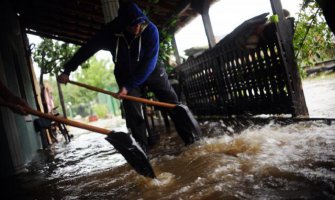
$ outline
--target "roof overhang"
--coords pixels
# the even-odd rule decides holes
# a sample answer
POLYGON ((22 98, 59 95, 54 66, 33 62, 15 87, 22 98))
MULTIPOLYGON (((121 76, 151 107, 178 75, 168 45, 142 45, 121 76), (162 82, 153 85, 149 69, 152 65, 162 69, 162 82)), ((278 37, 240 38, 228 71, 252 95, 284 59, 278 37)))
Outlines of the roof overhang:
MULTIPOLYGON (((83 44, 97 32, 105 22, 103 12, 102 4, 100 0, 12 0, 11 3, 19 18, 22 25, 27 33, 63 41, 80 45, 83 44)), ((191 0, 161 0, 157 3, 149 3, 144 0, 137 0, 136 3, 144 10, 150 10, 150 19, 157 25, 159 29, 163 28, 173 17, 177 17, 177 24, 175 31, 182 27, 198 14, 197 12, 190 7, 191 0)), ((209 0, 212 2, 215 0, 209 0)))

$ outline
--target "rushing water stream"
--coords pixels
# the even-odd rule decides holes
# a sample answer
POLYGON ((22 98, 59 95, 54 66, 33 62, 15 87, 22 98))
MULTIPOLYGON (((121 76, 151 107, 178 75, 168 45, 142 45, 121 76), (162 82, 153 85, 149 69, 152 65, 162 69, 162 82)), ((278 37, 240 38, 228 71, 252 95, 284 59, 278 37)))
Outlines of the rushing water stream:
MULTIPOLYGON (((75 132, 74 140, 70 144, 59 143, 48 152, 41 151, 38 159, 28 166, 28 172, 18 175, 19 184, 18 191, 11 197, 19 199, 140 199, 148 200, 167 199, 207 199, 211 200, 220 199, 335 199, 335 124, 329 125, 321 121, 316 121, 288 123, 270 120, 262 124, 254 124, 250 122, 248 128, 242 128, 220 120, 216 121, 205 121, 200 124, 206 136, 202 140, 190 146, 185 147, 174 131, 162 131, 160 142, 149 151, 150 161, 158 177, 154 180, 147 179, 135 173, 128 165, 120 154, 116 153, 108 142, 104 140, 105 136, 76 129, 70 129, 75 132)), ((306 99, 312 117, 335 117, 335 80, 330 79, 316 82, 310 81, 304 84, 306 99)), ((125 129, 123 121, 113 119, 107 127, 111 129, 125 129)))

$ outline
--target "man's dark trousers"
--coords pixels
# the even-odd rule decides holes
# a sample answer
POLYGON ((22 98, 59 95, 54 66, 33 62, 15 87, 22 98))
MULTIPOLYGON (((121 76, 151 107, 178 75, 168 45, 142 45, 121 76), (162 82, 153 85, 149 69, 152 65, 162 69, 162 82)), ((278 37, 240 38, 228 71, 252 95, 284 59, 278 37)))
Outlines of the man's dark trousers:
MULTIPOLYGON (((143 85, 140 87, 135 88, 128 92, 128 95, 139 97, 143 96, 142 95, 143 87, 148 86, 149 91, 153 92, 155 96, 159 101, 164 102, 175 104, 179 104, 178 98, 168 79, 168 76, 165 69, 161 65, 157 65, 155 69, 143 85)), ((148 144, 148 139, 146 133, 146 126, 145 121, 142 114, 141 103, 131 101, 123 100, 123 104, 125 112, 126 123, 128 128, 130 128, 132 134, 136 141, 139 142, 142 147, 146 148, 148 144)), ((182 129, 182 123, 180 120, 176 120, 176 113, 171 109, 167 109, 168 113, 175 125, 177 131, 182 129)))

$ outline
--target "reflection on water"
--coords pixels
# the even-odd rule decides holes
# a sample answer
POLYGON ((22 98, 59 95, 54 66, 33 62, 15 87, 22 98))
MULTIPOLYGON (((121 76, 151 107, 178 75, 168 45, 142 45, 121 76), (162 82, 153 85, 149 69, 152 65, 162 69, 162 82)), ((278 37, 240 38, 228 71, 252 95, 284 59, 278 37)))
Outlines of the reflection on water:
MULTIPOLYGON (((101 135, 82 131, 78 133, 70 144, 59 143, 49 153, 41 152, 40 158, 29 167, 29 172, 20 176, 24 193, 21 193, 21 199, 86 199, 146 199, 150 200, 163 199, 284 199, 335 199, 335 124, 329 125, 322 122, 302 122, 290 124, 272 121, 262 125, 253 123, 249 128, 239 129, 222 121, 207 121, 200 124, 206 136, 202 140, 190 146, 185 147, 174 131, 162 133, 160 142, 150 150, 149 158, 158 177, 154 180, 147 179, 135 173, 124 160, 101 135)), ((327 111, 326 115, 335 114, 327 111)), ((117 126, 124 128, 124 123, 117 126)), ((335 107, 333 102, 331 109, 335 107)))

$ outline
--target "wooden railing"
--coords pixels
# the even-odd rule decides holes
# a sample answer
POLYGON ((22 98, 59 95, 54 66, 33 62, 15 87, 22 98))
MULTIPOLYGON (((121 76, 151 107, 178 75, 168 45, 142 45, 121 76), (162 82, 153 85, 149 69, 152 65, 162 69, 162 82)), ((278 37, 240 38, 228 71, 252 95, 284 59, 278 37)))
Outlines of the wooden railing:
POLYGON ((288 114, 299 115, 295 109, 295 105, 300 103, 292 100, 292 93, 303 93, 302 89, 294 92, 287 84, 292 83, 290 73, 285 72, 285 66, 283 62, 283 55, 276 34, 276 26, 269 26, 266 35, 262 36, 261 40, 256 48, 249 50, 239 48, 234 41, 217 45, 213 48, 206 51, 201 55, 195 58, 188 60, 177 68, 179 79, 187 104, 194 113, 199 116, 206 116, 219 115, 223 116, 242 115, 273 114, 288 114))

